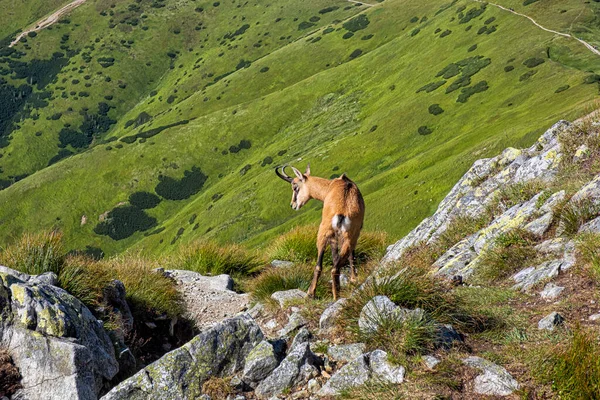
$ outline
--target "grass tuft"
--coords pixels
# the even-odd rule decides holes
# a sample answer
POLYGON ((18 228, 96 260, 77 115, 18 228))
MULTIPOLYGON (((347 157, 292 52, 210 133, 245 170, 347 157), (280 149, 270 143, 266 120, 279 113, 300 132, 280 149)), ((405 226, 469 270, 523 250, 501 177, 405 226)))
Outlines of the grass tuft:
POLYGON ((559 226, 562 230, 562 235, 571 236, 576 234, 582 225, 598 216, 600 213, 600 206, 592 199, 588 198, 584 198, 574 202, 570 202, 560 209, 559 226))
POLYGON ((518 183, 501 187, 488 206, 488 213, 493 216, 502 214, 505 211, 516 205, 529 200, 537 194, 543 191, 548 185, 538 181, 527 181, 529 182, 518 183))
MULTIPOLYGON (((301 264, 283 268, 276 268, 270 267, 266 269, 259 275, 255 278, 245 283, 245 289, 252 294, 253 300, 268 303, 272 302, 271 296, 274 292, 295 289, 299 289, 303 291, 307 291, 312 281, 314 267, 306 264, 301 264)), ((315 296, 317 299, 324 297, 328 291, 326 282, 329 278, 329 272, 323 271, 315 296)))
POLYGON ((47 272, 53 272, 58 274, 65 258, 65 253, 62 241, 62 234, 58 232, 53 231, 36 234, 25 234, 19 240, 3 249, 0 253, 0 263, 8 267, 30 275, 36 275, 47 272))

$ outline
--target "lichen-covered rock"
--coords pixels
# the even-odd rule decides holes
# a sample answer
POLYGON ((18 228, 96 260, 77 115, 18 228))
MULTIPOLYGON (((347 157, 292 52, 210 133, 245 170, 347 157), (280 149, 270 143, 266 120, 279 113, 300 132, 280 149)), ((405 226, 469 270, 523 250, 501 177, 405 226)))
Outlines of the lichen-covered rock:
POLYGON ((110 307, 112 312, 120 316, 121 325, 123 329, 123 334, 128 334, 133 328, 134 319, 129 306, 126 300, 126 290, 124 284, 119 280, 112 280, 103 290, 103 296, 104 304, 110 307))
POLYGON ((363 343, 354 343, 352 344, 334 345, 328 347, 327 352, 328 356, 337 361, 346 362, 352 361, 361 355, 365 353, 366 349, 366 345, 363 343))
POLYGON ((335 302, 325 309, 319 320, 319 329, 326 331, 334 327, 337 320, 340 314, 343 309, 344 305, 348 300, 344 298, 340 298, 335 302))
POLYGON ((255 348, 251 350, 245 360, 245 364, 242 376, 242 380, 247 383, 252 383, 257 382, 267 377, 278 365, 278 360, 273 347, 271 343, 263 340, 262 342, 258 344, 255 348))
POLYGON ((392 384, 399 384, 403 382, 405 373, 405 368, 401 366, 389 362, 387 352, 380 350, 375 350, 369 354, 369 364, 372 372, 373 378, 392 384))
POLYGON ((538 330, 544 330, 553 331, 556 326, 560 325, 564 322, 564 318, 557 312, 553 312, 541 319, 538 323, 538 330))
POLYGON ((596 234, 600 233, 600 217, 598 217, 594 219, 583 224, 578 231, 578 233, 596 233, 596 234))
MULTIPOLYGON (((505 185, 534 181, 549 181, 555 177, 562 157, 561 148, 558 138, 560 133, 570 128, 571 124, 565 121, 559 121, 540 137, 538 143, 525 150, 507 149, 499 156, 476 161, 442 201, 434 215, 422 221, 419 225, 403 238, 389 247, 383 260, 384 265, 399 259, 408 248, 419 243, 430 243, 438 238, 448 227, 452 220, 458 217, 478 217, 483 214, 499 188, 505 185)), ((518 224, 522 223, 521 216, 531 217, 529 210, 520 210, 518 224)), ((514 226, 515 222, 507 221, 514 226)), ((465 263, 464 256, 461 262, 465 263)))
POLYGON ((335 396, 346 390, 365 384, 371 376, 371 371, 368 364, 367 355, 361 355, 338 370, 317 393, 320 396, 335 396))
POLYGON ((181 400, 200 397, 202 384, 211 376, 230 376, 243 369, 245 360, 252 349, 262 341, 264 337, 260 329, 251 317, 246 314, 241 314, 203 331, 183 346, 170 352, 155 362, 149 365, 111 390, 101 400, 132 399, 140 400, 147 399, 181 400))
POLYGON ((540 293, 541 298, 545 300, 550 300, 548 301, 554 300, 560 295, 565 288, 550 282, 551 283, 548 283, 540 293))
POLYGON ((433 356, 429 355, 426 355, 421 357, 426 366, 430 369, 434 369, 441 361, 437 358, 433 356))
POLYGON ((310 342, 313 338, 312 334, 306 327, 302 327, 295 336, 290 347, 290 349, 294 349, 298 344, 310 342))
POLYGON ((14 398, 31 399, 95 399, 105 383, 112 379, 118 373, 118 365, 110 339, 100 323, 83 303, 62 289, 42 282, 48 280, 23 274, 2 266, 0 273, 0 344, 7 348, 23 378, 21 382, 23 388, 18 391, 14 398))
POLYGON ((312 359, 315 357, 312 353, 308 342, 298 344, 295 348, 293 348, 290 352, 275 370, 256 387, 255 394, 259 399, 267 399, 273 396, 277 396, 297 384, 305 377, 301 374, 302 366, 307 363, 311 363, 312 359))
POLYGON ((463 363, 471 367, 481 370, 483 374, 477 376, 474 381, 474 391, 478 394, 493 396, 507 396, 519 389, 519 384, 504 368, 482 358, 474 356, 463 359, 463 363))
POLYGON ((381 319, 392 315, 398 308, 387 296, 375 296, 365 305, 361 311, 358 323, 360 331, 364 333, 369 333, 377 331, 381 319))
POLYGON ((294 263, 290 261, 278 260, 272 260, 271 263, 270 263, 272 267, 277 268, 286 268, 293 267, 294 265, 294 263))
POLYGON ((290 316, 288 322, 284 328, 279 331, 279 337, 287 337, 291 333, 296 330, 307 324, 306 319, 298 312, 293 312, 290 316))
POLYGON ((552 222, 554 217, 552 212, 548 212, 540 217, 526 224, 524 227, 525 230, 537 236, 542 236, 549 228, 552 222))
POLYGON ((288 301, 306 298, 307 296, 306 292, 304 292, 298 289, 290 289, 292 290, 274 292, 271 296, 271 298, 278 302, 282 309, 288 301))
POLYGON ((529 267, 519 272, 512 277, 516 284, 511 287, 515 290, 527 291, 539 282, 558 276, 562 265, 562 260, 553 260, 544 262, 536 267, 529 267))

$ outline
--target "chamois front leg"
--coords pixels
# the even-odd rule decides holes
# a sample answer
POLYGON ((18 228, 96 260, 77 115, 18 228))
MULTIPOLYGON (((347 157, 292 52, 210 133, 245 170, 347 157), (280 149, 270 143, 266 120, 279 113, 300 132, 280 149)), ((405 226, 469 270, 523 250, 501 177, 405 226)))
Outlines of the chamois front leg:
POLYGON ((352 251, 349 256, 350 276, 350 282, 355 283, 357 282, 357 274, 356 269, 354 263, 354 251, 352 251))
POLYGON ((324 253, 330 236, 329 227, 322 224, 319 229, 317 241, 317 247, 318 253, 317 264, 315 268, 312 281, 310 286, 307 292, 308 297, 314 298, 315 293, 318 281, 322 271, 322 266, 324 253))

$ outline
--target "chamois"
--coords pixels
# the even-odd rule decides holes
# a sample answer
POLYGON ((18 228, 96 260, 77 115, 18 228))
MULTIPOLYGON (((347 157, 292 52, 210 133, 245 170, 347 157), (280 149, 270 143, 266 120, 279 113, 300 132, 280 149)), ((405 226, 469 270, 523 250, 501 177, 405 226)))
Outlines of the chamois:
POLYGON ((354 251, 363 225, 365 206, 363 198, 356 184, 344 174, 338 178, 328 179, 310 176, 310 163, 303 175, 298 169, 291 167, 296 176, 292 178, 285 173, 286 165, 278 167, 274 170, 280 178, 291 184, 293 191, 291 205, 292 209, 298 210, 311 199, 316 199, 323 202, 322 217, 318 232, 317 243, 318 257, 312 281, 307 293, 309 297, 314 297, 316 286, 322 270, 323 257, 328 243, 331 247, 333 263, 332 276, 332 289, 334 300, 338 298, 340 283, 339 279, 341 267, 349 260, 351 281, 356 282, 356 272, 354 262, 354 251))

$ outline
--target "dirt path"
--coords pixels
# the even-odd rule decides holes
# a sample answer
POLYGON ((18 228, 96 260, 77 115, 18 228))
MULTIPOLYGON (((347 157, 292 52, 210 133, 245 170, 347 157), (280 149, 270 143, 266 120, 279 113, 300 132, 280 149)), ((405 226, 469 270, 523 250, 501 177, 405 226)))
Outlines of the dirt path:
POLYGON ((370 7, 374 7, 375 5, 362 2, 362 1, 351 0, 347 0, 348 2, 364 5, 370 7))
POLYGON ((520 13, 505 7, 494 3, 490 3, 486 1, 480 0, 474 0, 481 3, 486 3, 506 11, 525 18, 529 20, 535 25, 541 29, 548 32, 561 36, 574 39, 581 43, 596 55, 600 55, 600 51, 595 48, 594 46, 583 40, 569 34, 549 29, 541 25, 531 17, 527 15, 520 13))
POLYGON ((36 32, 48 27, 52 25, 58 21, 63 15, 69 12, 84 3, 87 0, 75 0, 70 3, 64 6, 49 16, 37 22, 34 27, 25 30, 19 34, 13 42, 8 46, 11 47, 17 43, 26 35, 30 32, 36 32))

